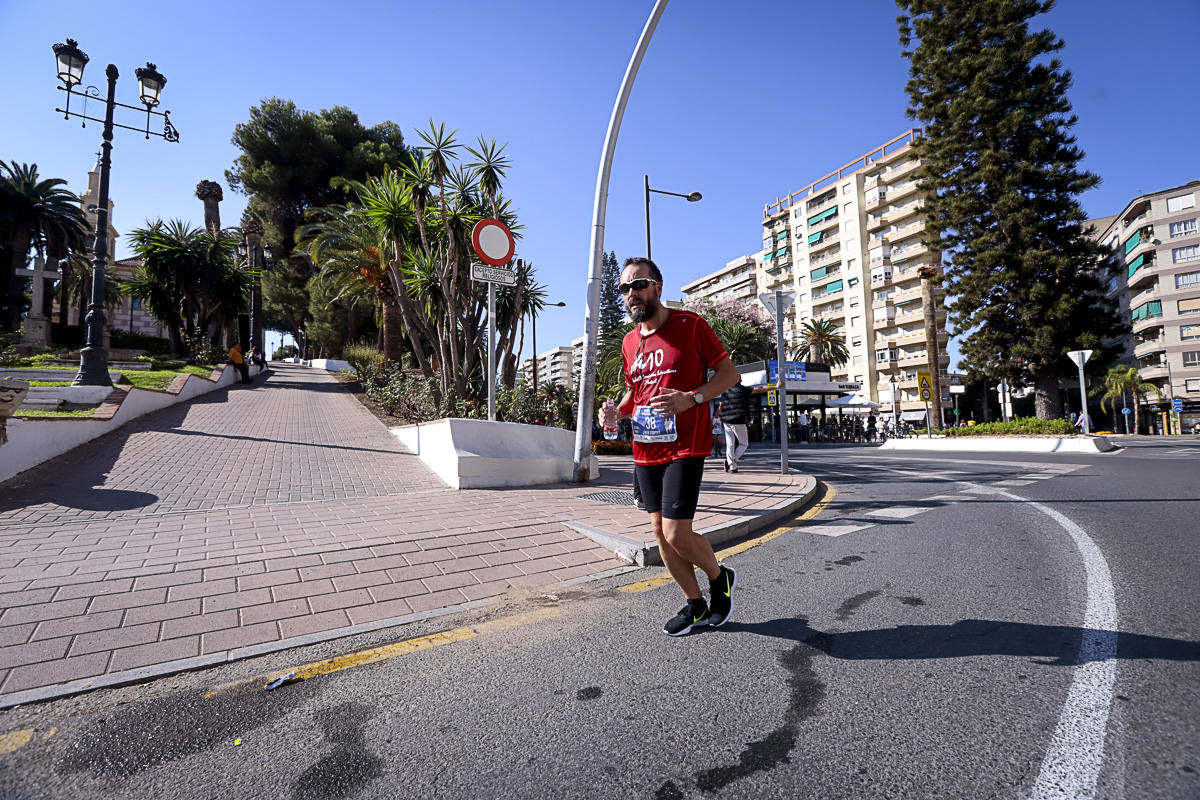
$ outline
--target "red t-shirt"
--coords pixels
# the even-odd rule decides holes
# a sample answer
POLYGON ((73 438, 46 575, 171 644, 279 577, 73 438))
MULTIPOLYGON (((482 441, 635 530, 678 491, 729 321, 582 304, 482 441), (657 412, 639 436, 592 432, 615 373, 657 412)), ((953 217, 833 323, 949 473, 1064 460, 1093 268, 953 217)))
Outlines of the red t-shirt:
MULTIPOLYGON (((635 407, 649 404, 662 388, 692 392, 707 381, 706 371, 727 356, 727 352, 706 321, 695 313, 671 309, 667 319, 652 333, 643 335, 640 324, 625 336, 622 345, 623 367, 625 383, 632 390, 635 407)), ((633 443, 634 462, 643 465, 660 464, 683 458, 707 456, 711 454, 712 441, 710 408, 707 401, 676 416, 677 439, 673 442, 633 443)))

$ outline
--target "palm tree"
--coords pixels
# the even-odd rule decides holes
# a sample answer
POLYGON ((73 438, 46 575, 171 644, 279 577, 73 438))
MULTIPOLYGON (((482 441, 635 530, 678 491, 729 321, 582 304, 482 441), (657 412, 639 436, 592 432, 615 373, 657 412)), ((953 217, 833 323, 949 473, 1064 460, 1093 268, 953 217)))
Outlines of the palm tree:
POLYGON ((1105 378, 1104 388, 1105 392, 1101 399, 1101 409, 1107 411, 1106 403, 1118 397, 1122 398, 1123 406, 1126 392, 1133 396, 1134 434, 1140 433, 1140 404, 1141 396, 1152 391, 1162 400, 1162 393, 1158 386, 1142 380, 1136 367, 1118 364, 1111 367, 1105 378))
POLYGON ((801 326, 799 339, 791 353, 791 357, 795 360, 825 364, 834 367, 842 366, 850 359, 844 336, 838 332, 838 327, 830 320, 808 320, 801 326))
POLYGON ((16 274, 16 270, 24 267, 31 246, 43 254, 48 250, 52 256, 63 257, 86 251, 89 234, 89 227, 83 214, 79 196, 65 189, 66 181, 58 178, 40 179, 36 164, 22 164, 0 160, 0 248, 7 256, 0 264, 7 265, 9 279, 3 295, 5 312, 0 323, 11 333, 19 330, 24 304, 25 278, 16 274))
POLYGON ((123 289, 126 293, 143 301, 150 312, 167 326, 173 350, 178 354, 183 352, 182 331, 190 334, 201 333, 216 343, 221 331, 247 307, 246 294, 253 274, 235 261, 234 250, 241 236, 217 235, 176 220, 166 223, 159 220, 144 228, 135 229, 130 236, 134 251, 140 258, 141 264, 123 289))

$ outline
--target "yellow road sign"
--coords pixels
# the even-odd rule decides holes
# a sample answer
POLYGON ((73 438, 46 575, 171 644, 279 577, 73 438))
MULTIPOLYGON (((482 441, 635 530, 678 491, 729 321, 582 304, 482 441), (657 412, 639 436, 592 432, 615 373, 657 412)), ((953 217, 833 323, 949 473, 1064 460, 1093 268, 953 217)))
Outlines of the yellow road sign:
POLYGON ((919 389, 923 390, 932 388, 931 373, 918 370, 917 375, 918 385, 919 389))
POLYGON ((777 406, 777 391, 773 389, 768 390, 768 406, 777 406))
POLYGON ((923 388, 919 390, 921 400, 927 402, 932 401, 932 390, 927 388, 923 388))

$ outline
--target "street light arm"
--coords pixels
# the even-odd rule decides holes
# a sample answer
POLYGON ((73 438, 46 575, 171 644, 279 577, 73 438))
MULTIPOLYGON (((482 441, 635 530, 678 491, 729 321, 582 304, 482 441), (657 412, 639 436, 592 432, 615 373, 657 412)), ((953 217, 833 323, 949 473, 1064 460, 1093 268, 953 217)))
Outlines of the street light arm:
POLYGON ((687 194, 655 189, 653 188, 648 188, 648 192, 686 198, 690 200, 693 195, 698 195, 698 192, 689 193, 687 194))

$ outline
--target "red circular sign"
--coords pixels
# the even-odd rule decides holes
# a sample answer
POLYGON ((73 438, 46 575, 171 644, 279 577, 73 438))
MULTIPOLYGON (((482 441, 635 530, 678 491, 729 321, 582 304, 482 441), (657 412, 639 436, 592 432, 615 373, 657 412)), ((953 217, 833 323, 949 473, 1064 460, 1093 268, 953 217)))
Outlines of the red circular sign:
POLYGON ((509 228, 500 220, 493 218, 486 218, 479 221, 474 227, 471 235, 473 247, 480 260, 490 266, 504 266, 511 261, 515 252, 515 241, 509 228))

